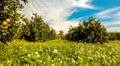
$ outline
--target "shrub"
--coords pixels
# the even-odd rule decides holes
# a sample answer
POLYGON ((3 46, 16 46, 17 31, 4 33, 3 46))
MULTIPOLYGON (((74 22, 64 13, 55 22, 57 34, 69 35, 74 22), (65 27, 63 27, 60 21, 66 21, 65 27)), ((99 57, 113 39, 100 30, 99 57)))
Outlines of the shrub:
POLYGON ((76 41, 80 41, 84 42, 93 43, 99 42, 102 43, 107 41, 108 39, 108 34, 104 26, 102 25, 101 24, 98 19, 97 21, 95 18, 91 17, 91 19, 90 17, 88 21, 84 21, 81 23, 76 27, 71 27, 69 30, 68 34, 66 34, 66 38, 67 40, 76 41))
POLYGON ((21 37, 22 38, 23 38, 29 41, 44 41, 48 40, 55 39, 56 35, 56 32, 52 29, 50 28, 48 24, 43 21, 42 17, 36 14, 33 14, 34 18, 33 16, 30 21, 26 20, 29 21, 25 23, 27 24, 23 26, 23 33, 21 37))

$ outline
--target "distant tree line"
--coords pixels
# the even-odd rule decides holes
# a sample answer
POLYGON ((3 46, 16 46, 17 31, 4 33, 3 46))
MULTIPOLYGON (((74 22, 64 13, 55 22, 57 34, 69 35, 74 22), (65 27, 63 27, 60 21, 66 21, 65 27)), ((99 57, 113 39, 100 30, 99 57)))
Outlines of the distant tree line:
POLYGON ((109 40, 120 40, 120 32, 109 32, 109 40))
POLYGON ((80 24, 76 27, 73 27, 71 26, 67 34, 64 35, 64 33, 61 29, 58 34, 57 34, 55 30, 50 27, 47 23, 45 23, 42 17, 36 14, 33 14, 33 18, 32 16, 30 20, 26 18, 23 18, 23 21, 26 23, 20 26, 22 27, 18 35, 21 36, 18 38, 30 41, 44 41, 57 39, 61 39, 73 41, 80 42, 95 43, 101 43, 108 42, 110 40, 120 40, 120 33, 116 32, 118 33, 112 32, 107 32, 106 28, 100 23, 100 21, 95 18, 91 17, 87 20, 79 23, 80 24))

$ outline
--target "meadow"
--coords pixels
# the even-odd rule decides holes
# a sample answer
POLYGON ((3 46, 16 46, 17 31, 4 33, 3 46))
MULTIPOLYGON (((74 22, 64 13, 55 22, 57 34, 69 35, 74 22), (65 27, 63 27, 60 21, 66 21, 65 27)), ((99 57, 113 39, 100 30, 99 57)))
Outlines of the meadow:
POLYGON ((109 41, 108 43, 102 44, 83 43, 71 42, 72 41, 62 40, 54 40, 43 42, 28 42, 24 40, 15 40, 11 42, 8 42, 8 45, 4 45, 0 44, 0 66, 120 66, 120 41, 109 41))

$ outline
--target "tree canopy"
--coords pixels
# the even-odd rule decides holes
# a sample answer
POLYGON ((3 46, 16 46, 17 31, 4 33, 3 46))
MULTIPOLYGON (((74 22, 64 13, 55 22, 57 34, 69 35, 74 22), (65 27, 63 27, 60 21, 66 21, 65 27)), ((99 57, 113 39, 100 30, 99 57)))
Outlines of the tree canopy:
POLYGON ((105 27, 99 22, 99 20, 94 19, 96 18, 91 17, 86 21, 84 21, 80 23, 77 27, 71 27, 69 30, 68 35, 67 33, 66 38, 67 40, 76 41, 88 42, 93 43, 99 42, 102 43, 107 41, 108 39, 108 34, 105 27))
POLYGON ((25 26, 24 24, 22 31, 23 29, 23 32, 21 38, 23 38, 29 41, 42 41, 51 40, 56 38, 56 34, 55 30, 54 30, 46 23, 44 21, 42 17, 36 14, 33 14, 34 18, 33 16, 30 21, 26 20, 24 20, 29 22, 26 22, 25 26))
POLYGON ((23 4, 25 3, 25 4, 29 1, 25 0, 1 0, 0 3, 0 42, 5 43, 8 41, 10 41, 16 36, 17 32, 20 32, 18 30, 19 26, 18 21, 21 19, 20 16, 23 16, 17 11, 23 8, 23 4))

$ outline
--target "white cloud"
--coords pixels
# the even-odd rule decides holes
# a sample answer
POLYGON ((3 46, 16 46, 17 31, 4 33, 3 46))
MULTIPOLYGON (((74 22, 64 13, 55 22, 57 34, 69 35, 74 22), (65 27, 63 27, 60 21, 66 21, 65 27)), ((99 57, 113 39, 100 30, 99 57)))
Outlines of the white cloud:
POLYGON ((113 18, 113 16, 117 17, 118 16, 120 16, 120 15, 118 15, 118 12, 120 14, 120 7, 115 7, 117 8, 113 8, 105 10, 94 15, 101 19, 112 18, 113 18))
POLYGON ((103 11, 96 14, 95 13, 95 17, 99 18, 100 20, 104 20, 106 21, 104 21, 101 23, 106 26, 108 31, 111 32, 120 32, 120 25, 119 27, 120 23, 120 17, 119 19, 120 15, 120 7, 116 7, 114 8, 108 9, 103 11), (108 19, 106 20, 105 19, 108 19))
POLYGON ((93 0, 75 0, 77 1, 73 0, 74 5, 82 8, 86 8, 95 9, 95 7, 89 3, 93 2, 91 1, 93 0))
MULTIPOLYGON (((30 18, 32 14, 33 13, 37 13, 43 17, 46 23, 47 21, 50 25, 52 27, 57 31, 62 30, 66 33, 68 30, 70 26, 70 25, 75 26, 77 26, 79 21, 78 22, 79 18, 78 20, 72 20, 70 21, 66 19, 72 14, 72 13, 76 11, 77 10, 72 9, 75 7, 84 8, 92 9, 96 9, 97 8, 90 4, 92 2, 92 1, 93 0, 28 0, 30 1, 27 5, 24 10, 24 13, 28 15, 26 16, 30 18)), ((104 21, 101 23, 107 27, 107 30, 110 32, 113 31, 118 31, 116 32, 120 31, 119 28, 119 26, 115 27, 116 26, 114 25, 120 25, 120 7, 116 7, 116 8, 107 9, 94 15, 96 17, 101 20, 105 20, 107 21, 104 21), (106 26, 114 26, 114 27, 108 27, 106 26), (106 20, 107 18, 108 20, 106 20)), ((85 18, 88 16, 81 18, 79 19, 81 19, 85 18)))
POLYGON ((66 19, 72 14, 72 13, 76 11, 77 10, 72 9, 75 7, 86 8, 92 9, 95 8, 91 5, 90 4, 91 0, 29 0, 29 2, 25 8, 23 12, 28 15, 26 16, 30 18, 32 14, 33 13, 37 13, 43 17, 45 21, 50 23, 50 27, 51 26, 58 31, 61 30, 65 31, 65 34, 68 30, 70 25, 75 26, 77 25, 79 21, 73 20, 70 21, 66 19))
POLYGON ((106 29, 108 30, 106 31, 113 32, 120 32, 120 27, 111 27, 106 29))
MULTIPOLYGON (((107 27, 112 26, 114 26, 115 28, 115 25, 120 25, 120 20, 115 20, 113 21, 108 21, 102 22, 103 25, 107 27)), ((117 27, 119 26, 116 26, 117 27)))

